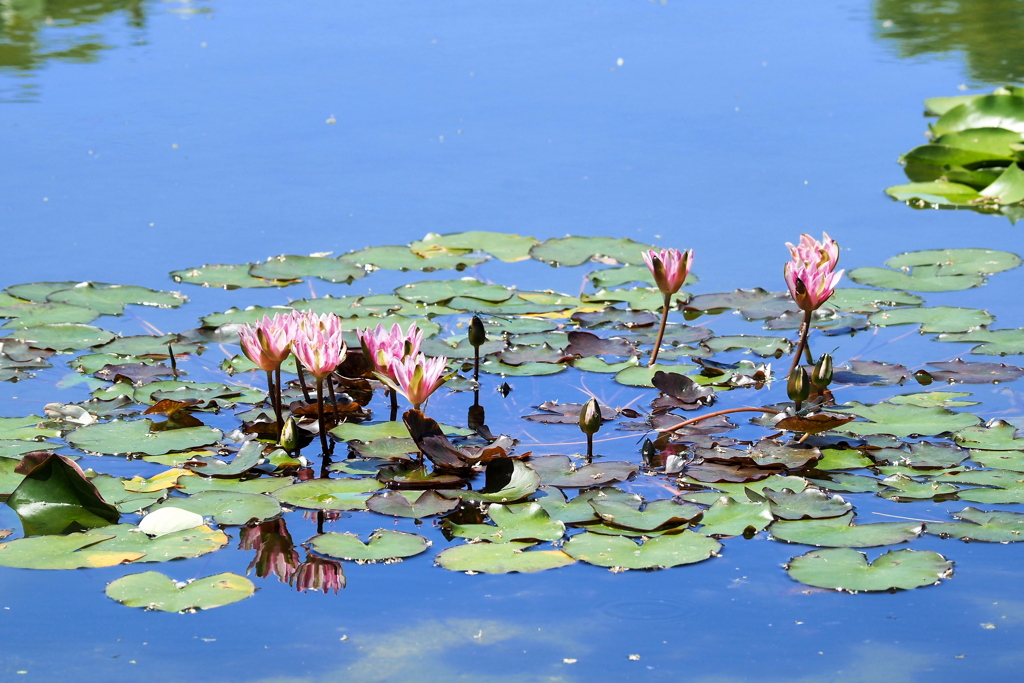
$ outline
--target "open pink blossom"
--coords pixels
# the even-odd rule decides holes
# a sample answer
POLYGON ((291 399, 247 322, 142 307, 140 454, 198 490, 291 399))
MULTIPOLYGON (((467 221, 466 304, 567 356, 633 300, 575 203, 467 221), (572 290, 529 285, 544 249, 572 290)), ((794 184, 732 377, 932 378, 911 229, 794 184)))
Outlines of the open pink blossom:
POLYGON ((679 291, 686 279, 692 264, 693 256, 693 249, 682 251, 673 248, 662 250, 649 250, 643 253, 643 257, 654 278, 659 290, 666 295, 672 295, 679 291))
POLYGON ((427 358, 424 354, 420 353, 414 356, 409 356, 393 363, 391 367, 394 374, 394 380, 382 373, 378 373, 379 378, 394 389, 403 395, 418 409, 436 389, 443 385, 445 381, 444 377, 447 361, 446 357, 439 357, 427 358))
POLYGON ((420 353, 423 336, 422 332, 413 323, 407 332, 403 332, 399 325, 395 323, 389 332, 380 324, 374 329, 367 328, 361 331, 356 330, 362 345, 364 356, 375 371, 395 379, 391 366, 397 361, 409 356, 415 356, 420 353))
POLYGON ((266 371, 276 370, 289 355, 294 334, 294 324, 290 313, 280 313, 271 318, 265 315, 262 320, 242 326, 239 331, 243 351, 247 357, 259 367, 266 371))
POLYGON ((844 272, 844 270, 834 271, 838 261, 838 244, 823 232, 823 239, 820 243, 808 234, 802 234, 799 244, 795 245, 787 243, 792 259, 784 267, 784 275, 792 297, 802 310, 809 312, 818 309, 833 293, 844 272))
POLYGON ((310 332, 318 329, 330 335, 340 334, 342 327, 342 321, 335 313, 326 313, 318 315, 311 311, 295 311, 291 313, 291 319, 294 326, 294 335, 302 334, 304 332, 310 332))
POLYGON ((321 380, 332 372, 345 360, 347 353, 347 346, 343 340, 340 326, 332 334, 319 327, 305 327, 298 333, 292 344, 293 352, 304 368, 308 369, 317 379, 321 380))

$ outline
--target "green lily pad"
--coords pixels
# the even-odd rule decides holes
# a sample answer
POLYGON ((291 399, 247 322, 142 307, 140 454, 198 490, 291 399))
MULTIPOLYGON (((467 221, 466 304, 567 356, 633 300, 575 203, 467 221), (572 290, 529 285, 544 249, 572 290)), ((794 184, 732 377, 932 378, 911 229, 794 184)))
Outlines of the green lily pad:
POLYGON ((420 256, 404 246, 378 246, 344 254, 343 259, 373 269, 397 270, 404 271, 416 270, 429 272, 439 270, 453 269, 461 271, 468 267, 476 266, 489 259, 485 256, 481 257, 462 254, 444 253, 428 258, 420 256))
POLYGON ((279 489, 272 494, 283 503, 297 507, 327 510, 357 510, 366 509, 367 493, 380 490, 384 486, 373 478, 334 478, 305 481, 279 489))
POLYGON ((243 309, 233 307, 221 313, 215 313, 202 317, 200 321, 204 327, 218 327, 230 324, 250 324, 261 320, 266 316, 273 318, 277 313, 287 313, 294 309, 278 306, 270 307, 250 306, 243 309))
POLYGON ((1014 153, 1013 145, 1024 142, 1024 137, 1021 133, 1000 128, 982 127, 946 134, 936 139, 934 143, 962 150, 977 152, 1012 160, 1014 153))
POLYGON ((906 324, 921 324, 921 333, 947 333, 966 332, 993 322, 995 318, 984 310, 955 307, 940 306, 934 307, 903 308, 881 311, 870 316, 868 321, 877 326, 886 326, 906 324))
POLYGON ((419 554, 425 551, 431 543, 419 535, 388 530, 378 529, 371 534, 367 543, 363 543, 357 535, 334 532, 328 532, 312 537, 308 542, 310 547, 317 553, 339 559, 360 561, 360 563, 375 562, 392 562, 419 554))
POLYGON ((727 496, 721 496, 718 500, 714 501, 709 509, 705 512, 701 521, 703 525, 700 530, 702 534, 709 536, 737 536, 745 534, 748 530, 761 531, 774 521, 770 507, 767 503, 751 501, 736 500, 727 496))
POLYGON ((972 426, 959 430, 952 438, 954 442, 963 447, 975 450, 996 450, 1000 451, 1013 450, 1019 450, 1024 451, 1024 438, 1016 438, 1017 429, 1014 425, 1001 421, 995 421, 982 426, 972 426))
POLYGON ((105 474, 99 474, 90 478, 90 480, 104 500, 115 507, 121 514, 129 514, 138 512, 150 506, 164 498, 168 493, 164 490, 141 493, 127 491, 124 485, 125 479, 105 474))
POLYGON ((1012 163, 990 184, 978 191, 982 197, 993 200, 1003 205, 1016 204, 1024 200, 1024 172, 1018 164, 1012 163))
MULTIPOLYGON (((541 476, 532 468, 516 460, 511 462, 512 468, 506 483, 495 491, 487 487, 478 491, 456 490, 447 490, 438 492, 448 498, 460 498, 464 500, 473 502, 510 503, 519 501, 533 494, 539 487, 541 483, 541 476)), ((493 461, 488 464, 488 468, 497 467, 493 461)))
POLYGON ((20 517, 25 535, 63 534, 74 531, 105 526, 118 521, 119 514, 116 508, 102 498, 97 490, 78 466, 65 457, 48 452, 35 461, 28 457, 21 462, 22 468, 31 468, 7 499, 7 505, 20 517))
MULTIPOLYGON (((333 429, 330 433, 342 441, 358 440, 367 443, 380 439, 390 437, 401 439, 410 439, 410 434, 403 421, 395 421, 393 422, 369 423, 358 424, 354 423, 344 423, 333 429)), ((444 434, 451 436, 468 436, 474 434, 473 430, 441 424, 441 428, 444 434)))
POLYGON ((565 534, 565 523, 552 519, 544 508, 537 503, 528 503, 511 508, 500 504, 489 505, 488 515, 496 526, 488 524, 451 524, 450 529, 452 536, 472 539, 503 543, 513 541, 554 541, 559 539, 565 534))
POLYGON ((281 511, 281 506, 275 498, 264 494, 222 491, 205 491, 186 497, 173 497, 151 508, 151 512, 166 507, 174 507, 196 513, 204 517, 211 517, 218 525, 244 525, 253 520, 262 521, 277 516, 281 511))
POLYGON ((639 367, 639 360, 634 357, 622 362, 612 363, 608 363, 598 356, 592 356, 573 360, 573 366, 577 369, 586 372, 593 372, 607 374, 618 373, 629 368, 639 367))
POLYGON ((1024 540, 1024 513, 1001 511, 984 511, 969 507, 951 515, 962 522, 928 523, 926 530, 927 533, 944 537, 952 537, 967 541, 977 541, 997 543, 1010 543, 1024 540))
POLYGON ((11 333, 10 338, 23 341, 36 348, 43 348, 58 351, 78 350, 106 343, 114 339, 115 335, 111 332, 87 325, 72 323, 63 323, 59 324, 41 325, 17 330, 11 333))
POLYGON ((215 551, 227 545, 229 539, 223 531, 216 531, 206 526, 201 526, 174 532, 151 538, 131 524, 119 524, 96 529, 91 533, 114 536, 104 542, 97 548, 110 552, 126 551, 143 553, 144 556, 134 561, 140 563, 157 562, 198 557, 215 551))
POLYGON ((234 603, 249 597, 255 592, 255 586, 248 578, 231 573, 223 573, 193 580, 185 584, 180 584, 159 572, 149 571, 122 577, 108 584, 105 591, 108 597, 127 606, 167 612, 185 612, 210 609, 234 603))
POLYGON ((778 337, 742 335, 713 337, 700 342, 700 345, 715 353, 739 350, 748 350, 761 357, 779 357, 792 351, 792 342, 786 338, 778 337))
POLYGON ((495 359, 487 359, 480 364, 480 372, 510 377, 517 377, 546 376, 561 373, 567 368, 566 364, 543 362, 525 362, 513 366, 495 359))
POLYGON ((1020 133, 1024 131, 1024 97, 1000 94, 990 94, 971 99, 946 111, 931 127, 933 134, 939 136, 975 128, 1000 128, 1020 133))
POLYGON ((940 277, 963 275, 989 275, 1012 269, 1021 265, 1020 257, 1010 252, 976 248, 967 249, 950 249, 928 250, 902 253, 887 260, 885 264, 891 268, 908 269, 922 267, 934 267, 933 275, 940 277))
POLYGON ((981 329, 963 333, 942 334, 937 337, 937 341, 948 342, 958 342, 977 343, 980 344, 971 350, 971 354, 999 356, 1024 354, 1024 329, 1007 329, 993 330, 981 329))
MULTIPOLYGON (((736 498, 747 498, 747 490, 760 494, 767 488, 777 491, 787 489, 796 492, 802 491, 808 486, 808 481, 802 477, 788 476, 774 474, 762 480, 742 483, 718 482, 713 484, 714 488, 736 498)), ((683 480, 693 484, 704 485, 703 483, 687 478, 683 480)))
POLYGON ((80 450, 97 454, 121 455, 132 454, 162 455, 173 452, 186 451, 218 442, 224 436, 220 430, 210 427, 193 427, 155 432, 151 431, 152 421, 148 419, 130 421, 116 420, 108 423, 92 424, 78 428, 66 435, 67 443, 80 450))
POLYGON ((101 315, 100 311, 62 303, 23 302, 8 306, 0 307, 0 318, 11 318, 2 326, 6 329, 17 329, 46 324, 69 323, 90 323, 101 315))
POLYGON ((815 469, 823 471, 848 470, 859 469, 874 466, 874 461, 869 458, 865 457, 861 451, 854 449, 841 449, 832 448, 821 450, 823 458, 815 464, 815 469))
POLYGON ((590 503, 601 519, 608 523, 618 526, 645 532, 684 525, 701 516, 703 509, 690 503, 678 503, 670 499, 655 500, 647 503, 642 511, 637 507, 621 501, 592 499, 590 503))
POLYGON ((883 486, 877 479, 868 476, 843 473, 829 474, 829 479, 810 479, 812 484, 835 492, 862 493, 866 492, 875 493, 883 486))
POLYGON ((440 280, 424 281, 403 285, 395 290, 396 295, 402 299, 412 302, 431 304, 446 302, 456 297, 463 296, 493 302, 503 302, 509 300, 515 294, 515 290, 499 285, 490 285, 473 278, 466 278, 457 280, 440 280))
POLYGON ((568 524, 596 521, 598 517, 590 501, 622 501, 637 507, 642 503, 642 498, 636 494, 628 493, 612 487, 593 489, 582 493, 569 501, 562 490, 551 486, 546 486, 539 489, 542 496, 533 501, 509 507, 514 510, 535 503, 544 508, 552 519, 568 524))
POLYGON ((364 276, 366 272, 363 268, 343 258, 331 258, 314 256, 280 255, 269 259, 265 262, 252 265, 248 270, 251 276, 268 280, 289 280, 315 277, 333 283, 349 283, 364 276))
POLYGON ((585 532, 571 537, 563 547, 564 552, 576 559, 587 563, 611 568, 634 569, 657 569, 695 563, 708 559, 722 547, 718 541, 692 531, 687 530, 677 534, 660 536, 647 540, 641 545, 628 538, 620 536, 609 536, 585 532))
POLYGON ((572 488, 586 488, 624 480, 639 469, 637 465, 629 462, 606 462, 602 461, 577 467, 567 455, 551 455, 531 459, 530 467, 540 475, 541 482, 545 485, 572 488))
POLYGON ((139 286, 82 282, 72 288, 57 291, 46 296, 49 302, 73 305, 92 309, 106 315, 120 315, 128 304, 142 305, 163 308, 175 308, 186 302, 188 298, 176 292, 157 291, 139 286))
POLYGON ((175 354, 202 352, 200 343, 183 341, 177 334, 166 334, 161 336, 149 335, 140 335, 116 338, 108 343, 94 349, 97 353, 122 355, 134 357, 148 355, 166 356, 169 352, 169 345, 175 354))
POLYGON ((900 395, 886 399, 890 403, 900 405, 913 405, 921 407, 941 407, 945 408, 966 407, 980 404, 976 401, 965 401, 960 399, 972 395, 968 392, 930 391, 900 395))
POLYGON ((593 271, 588 277, 595 288, 609 288, 634 283, 643 283, 654 287, 656 283, 650 270, 644 265, 627 265, 618 267, 593 271))
POLYGON ((76 533, 65 536, 52 535, 24 538, 0 544, 0 566, 27 569, 76 569, 90 567, 107 567, 134 561, 141 559, 145 554, 137 551, 107 551, 102 546, 102 542, 114 538, 114 534, 76 533))
POLYGON ((47 298, 51 293, 72 288, 80 283, 73 281, 46 281, 42 282, 13 285, 3 290, 8 294, 19 299, 40 302, 45 302, 47 298))
POLYGON ((934 407, 920 407, 912 405, 896 405, 883 403, 867 405, 854 401, 841 408, 833 408, 835 412, 857 415, 871 422, 853 421, 842 426, 842 431, 860 435, 887 434, 901 438, 913 435, 934 436, 967 428, 977 424, 981 421, 977 416, 967 413, 958 413, 944 408, 934 407))
POLYGON ((790 560, 786 568, 790 576, 798 582, 817 587, 849 592, 872 591, 885 591, 895 589, 911 589, 934 584, 952 575, 953 563, 935 552, 906 550, 889 551, 869 564, 865 554, 848 548, 813 551, 790 560))
POLYGON ((207 491, 221 491, 237 493, 271 493, 294 483, 293 477, 261 477, 253 479, 242 480, 231 478, 210 478, 198 476, 192 477, 181 477, 178 483, 178 490, 185 494, 190 495, 207 491))
POLYGON ((536 238, 504 233, 484 231, 467 231, 467 232, 444 234, 429 233, 423 239, 412 242, 409 246, 414 253, 428 256, 434 253, 444 254, 455 252, 471 253, 478 252, 485 252, 505 262, 517 262, 530 258, 530 249, 539 242, 536 238))
POLYGON ((653 377, 658 371, 683 374, 695 369, 696 366, 683 364, 675 365, 657 363, 653 366, 637 366, 627 368, 616 373, 614 380, 620 384, 637 387, 653 387, 653 377))
POLYGON ((231 461, 227 462, 218 458, 210 456, 200 456, 192 458, 186 465, 187 468, 205 477, 235 477, 249 471, 258 464, 263 457, 263 445, 257 441, 249 441, 242 446, 231 461))
POLYGON ((624 238, 570 236, 572 237, 550 239, 532 247, 529 253, 534 259, 558 266, 577 266, 592 260, 631 265, 640 265, 644 263, 642 253, 655 247, 624 238))
POLYGON ((903 306, 917 306, 923 303, 923 299, 916 295, 898 291, 881 291, 868 289, 850 288, 837 288, 824 306, 845 313, 868 314, 876 312, 884 308, 903 306))
POLYGON ((61 446, 58 444, 5 438, 0 440, 0 458, 19 460, 25 454, 33 451, 48 450, 55 450, 61 446))
POLYGON ((944 292, 964 290, 984 284, 984 277, 976 274, 939 275, 935 273, 936 267, 916 267, 912 274, 897 270, 873 267, 861 267, 847 273, 847 277, 854 282, 868 286, 900 290, 923 292, 944 292))
POLYGON ((252 264, 227 264, 205 265, 199 268, 172 271, 170 275, 175 282, 199 285, 204 287, 221 288, 228 290, 243 288, 258 288, 281 287, 299 283, 300 279, 282 280, 271 280, 250 276, 249 271, 252 264))
POLYGON ((161 380, 138 387, 134 393, 135 400, 140 403, 155 403, 164 399, 179 401, 197 400, 220 407, 227 407, 237 403, 250 404, 260 403, 267 397, 264 391, 238 385, 229 385, 213 382, 195 382, 180 380, 161 380))
POLYGON ((360 457, 371 459, 391 459, 408 460, 412 454, 418 454, 419 450, 414 440, 410 438, 403 438, 388 436, 363 443, 359 441, 349 440, 348 445, 351 452, 360 457))
MULTIPOLYGON (((37 441, 47 438, 55 437, 60 434, 59 430, 44 425, 44 418, 35 415, 20 417, 0 417, 0 439, 11 440, 37 441)), ((49 447, 43 443, 39 448, 44 450, 49 447)))
POLYGON ((420 519, 448 512, 455 508, 459 503, 458 499, 450 500, 442 497, 432 491, 384 491, 371 496, 366 502, 366 506, 371 511, 390 516, 420 519))
POLYGON ((841 516, 828 519, 812 519, 797 521, 776 521, 771 528, 772 537, 778 540, 821 547, 855 548, 884 546, 909 541, 921 534, 924 528, 924 524, 911 522, 889 522, 858 525, 853 524, 855 513, 851 511, 841 516))
POLYGON ((1014 450, 1013 451, 972 450, 970 453, 970 459, 982 466, 992 468, 1024 473, 1024 452, 1014 450))
POLYGON ((821 519, 841 516, 852 509, 852 505, 840 496, 830 496, 825 492, 815 488, 807 488, 802 491, 796 492, 786 489, 776 491, 769 489, 765 489, 761 492, 770 501, 771 511, 774 517, 781 520, 821 519))
POLYGON ((911 443, 908 450, 896 449, 882 449, 871 452, 875 460, 885 460, 894 465, 898 465, 917 468, 947 468, 954 467, 966 460, 969 454, 966 450, 947 444, 938 444, 925 442, 911 443))
POLYGON ((435 562, 445 569, 470 573, 505 574, 514 572, 531 573, 566 566, 575 563, 574 559, 561 550, 527 550, 534 545, 526 542, 510 542, 508 543, 474 543, 466 545, 451 547, 443 551, 435 558, 435 562))
POLYGON ((924 500, 956 494, 959 488, 949 483, 943 483, 932 481, 920 482, 904 474, 894 474, 881 481, 889 488, 877 494, 884 498, 900 501, 905 500, 924 500))

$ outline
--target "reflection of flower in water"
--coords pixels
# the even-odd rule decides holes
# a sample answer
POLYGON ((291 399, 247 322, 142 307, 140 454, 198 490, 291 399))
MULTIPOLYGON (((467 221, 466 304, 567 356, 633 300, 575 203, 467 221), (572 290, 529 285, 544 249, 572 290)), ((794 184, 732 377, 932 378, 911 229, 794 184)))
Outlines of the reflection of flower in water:
POLYGON ((276 574, 283 583, 290 583, 293 575, 299 565, 299 557, 283 519, 277 519, 241 529, 239 548, 243 550, 255 550, 256 554, 249 567, 250 572, 255 566, 257 576, 261 578, 276 574))
POLYGON ((335 522, 343 518, 344 512, 323 510, 324 511, 312 510, 304 510, 302 514, 304 519, 313 522, 318 522, 321 516, 324 522, 335 522))
POLYGON ((346 586, 346 580, 340 562, 307 554, 307 560, 299 565, 292 578, 292 583, 299 592, 322 590, 325 594, 333 590, 335 594, 346 586))

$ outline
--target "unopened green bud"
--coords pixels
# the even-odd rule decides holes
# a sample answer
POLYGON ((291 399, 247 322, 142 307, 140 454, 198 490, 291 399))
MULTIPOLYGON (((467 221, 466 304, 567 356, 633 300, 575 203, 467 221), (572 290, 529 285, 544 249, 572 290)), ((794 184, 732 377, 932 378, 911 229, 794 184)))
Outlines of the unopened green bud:
POLYGON ((280 439, 280 446, 287 451, 291 452, 296 450, 298 446, 298 440, 297 427, 293 417, 289 416, 282 428, 280 439))
POLYGON ((579 427, 585 434, 592 435, 598 432, 602 423, 602 414, 597 399, 591 398, 583 407, 580 413, 579 422, 579 427))
POLYGON ((810 378, 812 384, 820 390, 826 389, 832 380, 833 374, 833 360, 830 354, 824 353, 816 363, 810 378))
POLYGON ((799 410, 801 405, 810 395, 810 381, 806 371, 802 367, 798 367, 791 375, 788 381, 787 389, 789 398, 796 404, 796 409, 799 410))
POLYGON ((469 328, 468 337, 471 345, 475 347, 481 347, 487 340, 485 329, 482 320, 477 316, 473 316, 469 328))

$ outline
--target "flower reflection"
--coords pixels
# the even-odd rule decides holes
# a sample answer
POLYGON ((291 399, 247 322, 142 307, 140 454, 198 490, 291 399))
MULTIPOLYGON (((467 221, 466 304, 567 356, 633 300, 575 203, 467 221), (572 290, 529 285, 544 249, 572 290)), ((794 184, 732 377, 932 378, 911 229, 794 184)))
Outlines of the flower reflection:
POLYGON ((335 594, 346 586, 346 579, 340 562, 307 554, 307 559, 298 566, 292 578, 291 584, 300 592, 311 591, 323 591, 325 594, 333 590, 335 594))
POLYGON ((248 567, 249 572, 255 567, 257 577, 265 578, 275 574, 281 582, 290 583, 295 572, 299 565, 299 554, 295 551, 293 542, 283 519, 260 523, 254 526, 243 527, 241 533, 240 550, 256 550, 256 555, 248 567))

